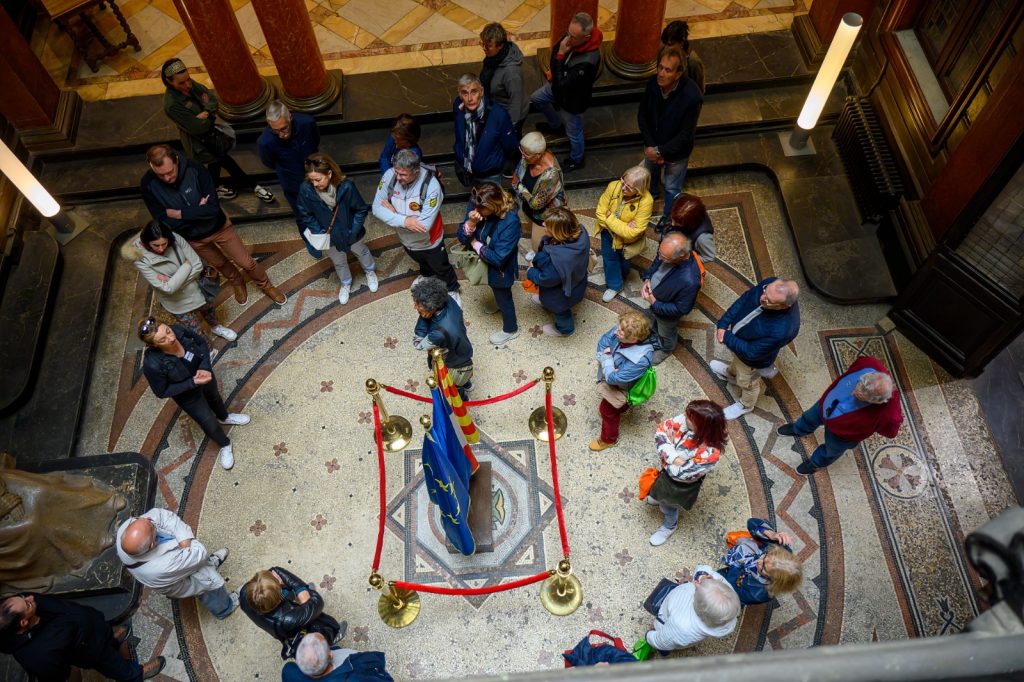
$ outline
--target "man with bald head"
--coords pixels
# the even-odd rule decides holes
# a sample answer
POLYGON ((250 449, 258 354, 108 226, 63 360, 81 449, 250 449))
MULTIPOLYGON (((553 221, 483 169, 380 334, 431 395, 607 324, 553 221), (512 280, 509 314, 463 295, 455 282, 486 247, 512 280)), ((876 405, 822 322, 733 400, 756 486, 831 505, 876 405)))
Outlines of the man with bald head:
POLYGON ((814 452, 809 460, 801 463, 797 468, 798 473, 808 475, 835 462, 846 452, 877 432, 890 439, 897 435, 903 419, 899 392, 891 376, 880 362, 873 357, 865 356, 859 358, 825 390, 820 399, 795 422, 778 426, 779 435, 800 437, 812 434, 818 427, 824 425, 824 442, 814 452))
POLYGON ((225 547, 208 555, 205 546, 194 537, 193 530, 171 511, 155 508, 136 518, 129 518, 118 528, 116 546, 119 557, 133 577, 144 585, 169 598, 182 599, 195 596, 218 619, 226 618, 239 606, 238 593, 227 593, 224 581, 216 569, 227 559, 228 551, 225 547))
POLYGON ((735 419, 754 410, 763 387, 761 375, 769 373, 780 350, 798 336, 800 324, 798 297, 800 288, 795 281, 771 277, 750 288, 735 301, 717 323, 717 340, 733 352, 733 360, 729 365, 719 360, 711 360, 709 364, 712 371, 721 379, 735 384, 742 390, 739 400, 724 409, 725 419, 735 419))
POLYGON ((703 269, 696 254, 692 250, 692 243, 686 236, 678 232, 672 232, 665 236, 658 249, 658 255, 644 274, 641 295, 650 305, 655 319, 660 348, 654 352, 653 361, 657 365, 671 355, 678 342, 678 322, 691 311, 703 282, 703 269))

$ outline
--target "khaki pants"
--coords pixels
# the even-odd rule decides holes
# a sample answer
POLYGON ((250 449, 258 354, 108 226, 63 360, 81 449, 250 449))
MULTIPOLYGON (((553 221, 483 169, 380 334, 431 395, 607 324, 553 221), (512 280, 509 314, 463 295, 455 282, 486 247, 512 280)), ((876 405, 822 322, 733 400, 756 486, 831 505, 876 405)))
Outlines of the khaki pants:
POLYGON ((602 381, 597 384, 597 391, 602 398, 611 404, 614 408, 622 408, 627 404, 628 400, 627 393, 620 388, 602 381))
POLYGON ((243 270, 262 291, 272 286, 265 269, 251 256, 235 230, 229 218, 220 230, 202 239, 188 242, 198 254, 234 285, 245 285, 245 280, 234 264, 243 270))
POLYGON ((734 356, 733 360, 727 370, 730 377, 734 377, 736 384, 741 390, 740 401, 745 408, 753 408, 756 404, 763 388, 761 377, 757 370, 748 366, 734 356))

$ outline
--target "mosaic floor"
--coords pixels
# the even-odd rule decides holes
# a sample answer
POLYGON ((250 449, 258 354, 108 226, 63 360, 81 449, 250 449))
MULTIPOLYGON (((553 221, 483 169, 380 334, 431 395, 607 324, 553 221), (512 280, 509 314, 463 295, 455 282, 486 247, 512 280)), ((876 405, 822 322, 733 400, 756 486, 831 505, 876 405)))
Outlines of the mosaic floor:
MULTIPOLYGON (((550 0, 393 0, 383 4, 374 0, 305 0, 327 68, 339 68, 350 74, 437 65, 476 62, 482 59, 477 37, 484 24, 494 21, 502 22, 528 56, 547 44, 550 25, 550 0)), ((158 68, 168 58, 179 57, 209 86, 198 55, 180 19, 173 0, 120 0, 118 5, 142 45, 138 52, 127 49, 103 61, 95 73, 77 53, 69 36, 50 21, 42 18, 35 29, 32 46, 58 85, 74 87, 87 101, 163 93, 158 68)), ((692 38, 743 34, 789 28, 793 15, 807 11, 811 0, 667 0, 666 20, 681 18, 691 23, 692 38)), ((230 0, 257 67, 265 75, 277 74, 262 31, 250 0, 230 0)), ((613 39, 618 0, 600 0, 598 20, 608 39, 613 39)), ((116 44, 124 39, 124 33, 109 9, 95 16, 96 26, 116 44)))
MULTIPOLYGON (((617 313, 638 305, 636 275, 627 284, 627 297, 603 305, 600 271, 577 311, 578 331, 570 339, 551 339, 539 333, 548 316, 518 291, 516 301, 523 335, 501 350, 485 343, 498 321, 482 312, 484 289, 465 287, 463 297, 476 353, 476 398, 503 393, 534 377, 548 364, 556 368, 555 401, 568 417, 568 434, 558 442, 559 473, 573 563, 586 595, 579 611, 563 619, 542 610, 536 585, 477 599, 423 595, 421 617, 407 630, 390 630, 376 615, 377 594, 366 585, 377 529, 377 472, 370 403, 362 387, 367 377, 423 394, 425 361, 409 344, 415 316, 407 292, 411 264, 384 226, 371 218, 369 231, 383 283, 376 295, 359 288, 345 307, 336 302, 337 279, 328 263, 310 259, 289 222, 246 226, 241 233, 290 299, 279 309, 253 291, 245 307, 223 299, 218 311, 240 334, 236 342, 222 346, 214 368, 232 408, 252 415, 252 424, 232 429, 237 465, 227 473, 216 463, 216 447, 170 402, 156 400, 139 374, 140 348, 128 330, 152 305, 148 288, 123 262, 116 266, 83 431, 81 452, 137 450, 152 458, 160 476, 157 504, 179 512, 209 547, 229 546, 232 553, 222 572, 236 588, 260 568, 278 564, 319 585, 331 614, 350 623, 344 644, 359 650, 383 650, 396 677, 413 680, 562 667, 561 653, 594 627, 635 642, 650 624, 639 604, 660 578, 721 559, 723 533, 742 526, 748 515, 766 516, 795 537, 807 579, 798 591, 770 604, 746 609, 736 634, 677 656, 895 639, 957 632, 978 610, 977 581, 959 550, 964 535, 1015 501, 974 396, 964 382, 954 381, 905 339, 876 325, 886 312, 882 306, 835 307, 805 288, 801 298, 802 334, 779 356, 780 371, 754 412, 730 425, 728 450, 676 535, 658 549, 647 543, 661 516, 636 498, 636 476, 655 460, 653 425, 698 396, 731 403, 730 389, 709 371, 708 360, 729 356, 714 340, 714 319, 751 283, 773 274, 802 278, 775 186, 759 173, 730 173, 691 178, 690 190, 704 197, 714 219, 721 261, 712 264, 696 310, 682 322, 684 343, 659 369, 659 392, 625 420, 620 445, 597 455, 586 450, 599 425, 591 359, 597 336, 614 325, 617 313), (808 479, 794 472, 816 443, 776 437, 774 426, 795 417, 861 352, 873 355, 889 366, 903 393, 906 424, 893 442, 873 438, 825 472, 808 479), (439 638, 475 655, 428 656, 426 652, 439 638)), ((526 417, 543 399, 537 387, 511 402, 475 410, 484 443, 479 456, 493 464, 494 552, 468 559, 448 554, 438 540, 437 523, 424 503, 416 448, 387 457, 387 514, 382 569, 385 578, 452 586, 496 585, 552 567, 561 556, 547 451, 529 438, 526 417)), ((169 658, 166 679, 208 681, 276 678, 281 664, 276 646, 241 614, 219 623, 189 603, 146 594, 134 623, 139 657, 162 653, 169 658)), ((569 202, 590 224, 597 190, 573 192, 569 202)), ((388 408, 413 420, 425 411, 422 405, 388 395, 388 408)), ((445 206, 451 229, 462 211, 445 206)))

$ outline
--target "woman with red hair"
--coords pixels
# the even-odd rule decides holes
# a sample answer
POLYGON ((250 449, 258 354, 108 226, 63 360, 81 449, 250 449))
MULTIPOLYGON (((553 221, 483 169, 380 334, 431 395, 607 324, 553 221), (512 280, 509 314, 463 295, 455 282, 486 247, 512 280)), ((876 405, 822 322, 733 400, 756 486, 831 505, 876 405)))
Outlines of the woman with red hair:
POLYGON ((701 199, 692 194, 680 193, 673 202, 670 214, 672 224, 665 229, 665 234, 674 231, 682 233, 690 239, 696 252, 704 263, 715 260, 716 254, 716 248, 714 238, 714 229, 705 206, 701 199))
POLYGON ((661 546, 675 532, 680 508, 688 510, 694 505, 704 478, 717 464, 727 439, 725 418, 721 406, 709 400, 694 400, 688 404, 683 414, 665 421, 657 426, 655 440, 661 462, 661 470, 646 499, 649 504, 658 505, 665 518, 664 523, 650 538, 650 545, 661 546))

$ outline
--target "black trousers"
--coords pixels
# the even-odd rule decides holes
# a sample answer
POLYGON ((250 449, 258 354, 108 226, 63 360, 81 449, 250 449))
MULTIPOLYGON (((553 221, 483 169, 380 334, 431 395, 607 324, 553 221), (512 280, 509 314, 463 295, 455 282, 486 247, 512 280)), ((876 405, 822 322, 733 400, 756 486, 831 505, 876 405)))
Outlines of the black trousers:
POLYGON ((255 183, 252 179, 237 163, 230 155, 225 154, 224 156, 205 165, 214 180, 215 187, 221 184, 220 176, 222 168, 228 172, 231 178, 230 185, 235 188, 240 188, 255 189, 255 183))
POLYGON ((218 420, 227 419, 228 413, 218 389, 215 376, 210 382, 190 391, 174 396, 174 400, 183 411, 196 421, 206 435, 221 447, 229 446, 230 442, 218 420))
POLYGON ((124 659, 121 655, 115 641, 111 639, 108 646, 101 653, 94 662, 93 668, 105 677, 121 682, 141 682, 143 678, 142 666, 138 663, 124 659))
POLYGON ((460 287, 456 273, 449 260, 447 252, 443 241, 435 247, 427 250, 417 251, 405 249, 407 254, 420 266, 420 274, 425 277, 435 276, 446 282, 448 291, 453 292, 459 291, 460 287))

